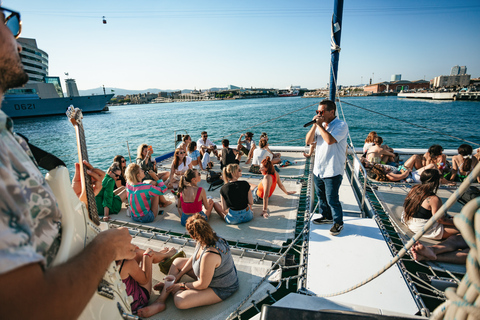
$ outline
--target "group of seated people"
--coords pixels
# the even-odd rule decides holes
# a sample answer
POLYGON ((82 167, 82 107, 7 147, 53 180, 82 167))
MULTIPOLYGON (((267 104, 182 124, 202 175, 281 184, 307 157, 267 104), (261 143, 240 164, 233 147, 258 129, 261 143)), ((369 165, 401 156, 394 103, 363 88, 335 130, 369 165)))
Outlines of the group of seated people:
POLYGON ((113 163, 102 177, 102 187, 96 197, 99 213, 105 221, 121 210, 122 203, 126 203, 131 218, 136 222, 145 223, 151 222, 163 211, 159 209, 172 204, 163 197, 170 188, 175 189, 177 208, 181 223, 197 243, 194 255, 189 258, 180 258, 173 260, 169 272, 175 279, 174 284, 168 287, 163 283, 152 286, 152 264, 176 258, 175 249, 169 248, 159 251, 137 249, 135 259, 117 261, 121 277, 126 286, 127 293, 133 296, 132 310, 140 316, 148 317, 165 309, 165 301, 171 292, 176 308, 183 309, 212 304, 225 300, 237 290, 239 285, 236 269, 226 241, 216 235, 207 222, 213 210, 228 224, 238 224, 253 220, 254 214, 252 207, 254 203, 263 203, 262 216, 267 219, 269 214, 268 206, 269 200, 277 186, 287 195, 295 193, 286 189, 273 165, 277 163, 280 155, 271 153, 268 147, 268 138, 266 134, 262 135, 259 147, 255 147, 251 132, 239 137, 239 146, 235 149, 229 148, 229 142, 226 138, 222 142, 223 147, 221 151, 208 141, 206 133, 202 133, 202 143, 193 143, 188 135, 175 151, 170 172, 157 172, 156 162, 152 156, 154 149, 146 144, 138 146, 136 162, 128 165, 124 156, 116 156, 113 163), (205 155, 211 153, 221 159, 222 176, 224 183, 220 191, 220 202, 207 197, 206 190, 198 185, 202 178, 200 171, 207 167, 208 162, 203 162, 205 155), (263 178, 257 186, 241 179, 243 171, 239 165, 242 154, 246 155, 249 161, 258 165, 263 178), (147 305, 153 288, 160 291, 160 296, 153 304, 147 305), (187 273, 195 281, 180 283, 180 278, 187 273), (197 151, 198 144, 202 148, 197 151))
MULTIPOLYGON (((373 130, 366 138, 361 161, 367 172, 369 178, 379 181, 396 182, 401 181, 405 181, 409 183, 421 183, 420 177, 423 172, 428 169, 437 169, 441 175, 440 180, 441 184, 455 185, 455 182, 462 182, 479 162, 480 156, 480 148, 475 156, 472 155, 473 149, 469 144, 462 144, 458 149, 458 155, 453 156, 451 164, 447 159, 442 147, 437 144, 431 146, 425 154, 417 154, 413 155, 402 164, 401 163, 398 155, 388 146, 382 145, 383 139, 376 134, 373 130)), ((480 184, 480 176, 476 179, 480 184)))
MULTIPOLYGON (((415 234, 424 228, 427 222, 442 207, 442 201, 436 194, 440 184, 455 184, 455 182, 462 182, 479 162, 480 158, 480 148, 474 156, 473 149, 469 144, 461 144, 458 149, 458 154, 452 157, 451 164, 447 159, 442 147, 437 144, 431 146, 425 154, 417 154, 412 156, 402 165, 398 163, 398 155, 388 146, 382 145, 383 139, 372 131, 366 138, 361 161, 367 171, 369 177, 378 181, 403 181, 420 183, 412 187, 404 202, 401 220, 404 225, 415 234)), ((455 226, 451 217, 447 214, 437 221, 423 234, 422 238, 440 241, 429 247, 417 241, 410 250, 412 256, 416 261, 429 260, 461 264, 465 264, 469 251, 469 247, 455 226)), ((477 177, 476 181, 480 183, 480 177, 477 177)))
POLYGON ((269 218, 268 201, 277 186, 287 195, 295 193, 295 191, 287 191, 274 167, 280 160, 280 154, 272 153, 268 147, 268 135, 262 132, 258 148, 253 140, 253 133, 248 132, 239 136, 237 149, 230 148, 228 138, 222 141, 223 148, 219 151, 209 139, 207 132, 202 132, 202 136, 196 143, 187 135, 183 137, 183 141, 175 151, 169 172, 159 172, 153 154, 153 147, 143 143, 138 147, 136 162, 128 165, 124 156, 117 155, 103 178, 102 189, 96 197, 99 213, 105 222, 110 219, 110 215, 119 213, 124 202, 127 207, 128 214, 135 222, 146 223, 153 222, 158 215, 163 213, 162 208, 173 204, 164 197, 169 188, 175 196, 175 202, 182 226, 185 226, 189 217, 199 213, 207 222, 213 210, 228 224, 238 224, 252 220, 254 215, 252 206, 254 203, 263 204, 262 217, 269 218), (224 184, 220 191, 220 201, 216 202, 208 198, 205 190, 198 186, 202 178, 201 171, 208 166, 210 152, 219 158, 224 184), (258 172, 264 176, 257 186, 241 180, 242 170, 239 165, 242 154, 248 157, 247 161, 258 167, 258 172))

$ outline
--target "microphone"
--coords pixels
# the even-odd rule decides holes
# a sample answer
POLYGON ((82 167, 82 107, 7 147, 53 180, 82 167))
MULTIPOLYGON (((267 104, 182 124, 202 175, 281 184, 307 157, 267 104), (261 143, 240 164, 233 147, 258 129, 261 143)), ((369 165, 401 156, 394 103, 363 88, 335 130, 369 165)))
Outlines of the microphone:
POLYGON ((313 120, 305 124, 304 125, 303 127, 307 127, 317 122, 315 121, 317 120, 313 120))

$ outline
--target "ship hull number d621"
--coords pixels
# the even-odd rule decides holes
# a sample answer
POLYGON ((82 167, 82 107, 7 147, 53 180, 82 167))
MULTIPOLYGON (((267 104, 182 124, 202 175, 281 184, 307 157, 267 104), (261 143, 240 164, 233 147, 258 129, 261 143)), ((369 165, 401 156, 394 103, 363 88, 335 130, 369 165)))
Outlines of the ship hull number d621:
POLYGON ((31 110, 35 109, 35 104, 14 104, 15 111, 16 110, 31 110))

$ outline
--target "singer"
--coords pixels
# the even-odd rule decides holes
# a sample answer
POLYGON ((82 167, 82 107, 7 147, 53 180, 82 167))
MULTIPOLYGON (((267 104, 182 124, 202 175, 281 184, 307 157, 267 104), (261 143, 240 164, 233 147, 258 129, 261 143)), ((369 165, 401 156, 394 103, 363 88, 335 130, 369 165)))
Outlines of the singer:
MULTIPOLYGON (((339 234, 343 228, 343 213, 341 204, 339 198, 339 190, 342 180, 346 156, 348 129, 348 125, 336 117, 336 104, 330 100, 326 99, 320 102, 315 115, 312 120, 313 124, 306 136, 306 144, 309 145, 316 142, 315 157, 313 174, 316 194, 319 200, 320 212, 323 217, 312 220, 314 224, 328 224, 333 223, 330 233, 335 236, 339 234)), ((305 126, 311 125, 308 122, 305 126)))

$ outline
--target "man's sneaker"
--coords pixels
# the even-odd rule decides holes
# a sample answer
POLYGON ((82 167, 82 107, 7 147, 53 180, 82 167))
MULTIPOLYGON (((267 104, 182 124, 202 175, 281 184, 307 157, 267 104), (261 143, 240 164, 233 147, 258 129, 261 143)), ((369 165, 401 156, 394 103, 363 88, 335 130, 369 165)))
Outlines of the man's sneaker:
POLYGON ((339 234, 343 228, 343 224, 341 224, 335 223, 331 229, 330 228, 330 233, 335 236, 339 234))
POLYGON ((322 218, 319 218, 312 220, 312 223, 315 224, 329 224, 333 223, 333 219, 329 219, 324 217, 320 217, 322 218))

